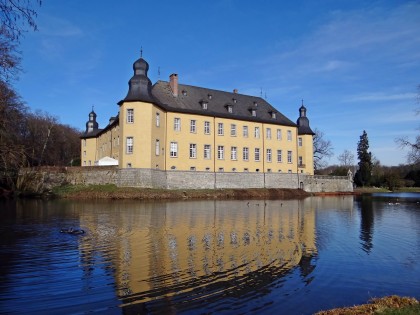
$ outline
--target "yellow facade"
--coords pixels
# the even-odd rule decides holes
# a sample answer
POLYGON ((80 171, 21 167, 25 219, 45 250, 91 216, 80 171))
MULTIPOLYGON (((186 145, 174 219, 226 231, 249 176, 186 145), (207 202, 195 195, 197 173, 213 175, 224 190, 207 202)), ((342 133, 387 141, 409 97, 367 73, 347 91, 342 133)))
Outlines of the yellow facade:
POLYGON ((96 165, 100 159, 107 157, 117 160, 119 168, 138 168, 168 170, 214 172, 261 172, 304 173, 313 175, 313 136, 304 106, 300 108, 301 116, 296 124, 280 114, 276 117, 276 110, 261 98, 231 93, 183 85, 182 93, 178 93, 181 88, 177 82, 166 83, 162 81, 156 83, 157 91, 152 98, 153 87, 147 77, 148 65, 142 58, 134 63, 135 74, 129 83, 130 87, 127 97, 119 103, 120 107, 118 117, 104 129, 97 128, 96 114, 92 111, 89 115, 86 132, 82 137, 82 166, 96 165), (157 95, 170 105, 155 100, 157 95), (300 118, 304 128, 299 127, 300 118), (212 110, 207 111, 208 107, 213 106, 212 110), (191 94, 186 93, 188 88, 191 94))

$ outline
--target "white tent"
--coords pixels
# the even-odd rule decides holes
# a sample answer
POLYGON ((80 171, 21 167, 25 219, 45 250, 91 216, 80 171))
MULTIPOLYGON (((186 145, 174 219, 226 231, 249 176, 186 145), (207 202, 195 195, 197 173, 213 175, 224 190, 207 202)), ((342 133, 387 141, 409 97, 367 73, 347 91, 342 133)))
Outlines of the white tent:
POLYGON ((118 160, 114 159, 110 157, 107 156, 97 161, 97 165, 100 166, 104 166, 119 165, 118 160))

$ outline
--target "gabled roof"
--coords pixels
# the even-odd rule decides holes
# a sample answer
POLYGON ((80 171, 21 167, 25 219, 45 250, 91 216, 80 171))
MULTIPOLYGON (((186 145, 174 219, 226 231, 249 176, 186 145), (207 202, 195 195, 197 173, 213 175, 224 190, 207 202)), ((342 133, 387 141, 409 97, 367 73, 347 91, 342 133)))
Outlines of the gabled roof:
POLYGON ((226 118, 249 121, 269 123, 290 126, 296 126, 296 124, 280 113, 265 100, 263 98, 236 93, 217 90, 182 84, 178 84, 178 97, 173 95, 169 82, 163 81, 157 81, 152 88, 151 93, 155 101, 153 103, 158 106, 167 111, 226 118), (207 109, 203 109, 202 102, 207 102, 207 109), (251 108, 256 110, 256 116, 252 116, 251 108), (228 106, 232 106, 232 114, 228 110, 228 106), (273 119, 272 113, 277 113, 273 119))

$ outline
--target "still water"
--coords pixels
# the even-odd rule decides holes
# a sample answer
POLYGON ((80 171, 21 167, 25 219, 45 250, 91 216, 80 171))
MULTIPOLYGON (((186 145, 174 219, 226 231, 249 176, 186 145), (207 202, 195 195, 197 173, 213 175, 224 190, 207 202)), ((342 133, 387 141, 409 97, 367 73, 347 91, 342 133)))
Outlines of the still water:
POLYGON ((303 200, 179 201, 174 202, 31 200, 0 202, 0 313, 9 314, 239 314, 311 314, 319 310, 365 302, 370 298, 394 294, 420 297, 420 194, 378 194, 370 196, 311 197, 303 200), (59 233, 62 228, 84 229, 85 234, 77 235, 59 233))

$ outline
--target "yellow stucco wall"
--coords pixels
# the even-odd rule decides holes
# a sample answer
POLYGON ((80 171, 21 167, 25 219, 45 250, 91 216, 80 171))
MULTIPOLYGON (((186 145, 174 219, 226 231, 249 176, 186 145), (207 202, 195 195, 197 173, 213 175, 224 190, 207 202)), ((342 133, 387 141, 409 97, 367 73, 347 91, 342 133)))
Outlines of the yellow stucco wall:
POLYGON ((89 165, 88 160, 93 163, 106 155, 119 160, 119 167, 148 168, 166 170, 187 170, 218 172, 299 172, 313 174, 313 160, 312 135, 297 136, 297 127, 287 126, 184 113, 166 112, 151 103, 141 102, 125 102, 120 105, 119 123, 109 130, 103 133, 97 138, 82 139, 82 165, 89 165), (171 156, 171 143, 175 143, 177 147, 177 156, 171 156), (132 138, 132 153, 127 151, 127 137, 132 138), (210 146, 210 155, 205 158, 204 154, 205 146, 210 146), (132 120, 128 121, 127 116, 128 110, 132 110, 132 120), (248 159, 244 159, 244 148, 248 148, 248 159), (302 156, 302 167, 298 168, 299 156, 302 156), (179 129, 175 128, 175 119, 179 119, 179 129), (219 134, 219 124, 223 125, 223 134, 219 134), (195 155, 191 155, 191 148, 195 144, 195 155), (298 145, 298 137, 302 137, 302 146, 298 145), (84 139, 87 143, 86 155, 84 151, 84 139), (256 159, 256 149, 259 149, 259 160, 256 159), (244 128, 248 128, 248 135, 244 136, 244 128), (281 161, 278 160, 278 151, 281 151, 281 161), (219 153, 219 146, 223 151, 223 157, 219 153), (291 152, 291 162, 288 158, 288 152, 291 152), (267 155, 271 149, 271 160, 267 155), (205 127, 205 123, 209 125, 206 133, 205 127), (236 155, 232 153, 236 148, 236 155))

